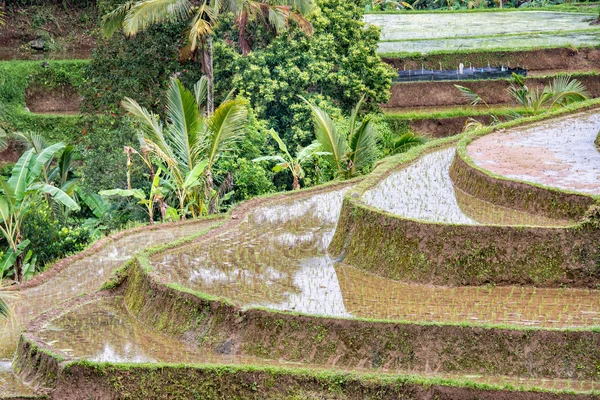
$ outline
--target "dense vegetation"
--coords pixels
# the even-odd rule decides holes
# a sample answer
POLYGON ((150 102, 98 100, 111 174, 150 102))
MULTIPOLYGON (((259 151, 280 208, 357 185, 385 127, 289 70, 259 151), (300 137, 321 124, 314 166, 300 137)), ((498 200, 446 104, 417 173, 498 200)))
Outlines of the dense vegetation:
MULTIPOLYGON (((101 27, 109 18, 100 19, 96 33, 98 42, 91 61, 23 62, 11 62, 1 66, 0 93, 3 99, 2 116, 4 131, 43 135, 44 144, 37 151, 49 147, 57 149, 46 162, 48 170, 61 167, 59 160, 69 158, 68 180, 60 174, 34 176, 28 181, 35 188, 44 183, 60 189, 68 181, 66 193, 71 211, 60 213, 53 199, 29 190, 12 247, 4 252, 3 278, 24 279, 58 258, 81 249, 99 235, 138 221, 173 220, 221 211, 234 202, 265 193, 313 185, 334 178, 344 178, 368 171, 376 157, 393 152, 390 142, 379 139, 390 132, 383 118, 376 115, 378 103, 387 101, 393 72, 376 54, 379 32, 377 27, 365 28, 362 19, 364 5, 361 1, 321 0, 311 6, 293 10, 285 24, 280 26, 276 18, 267 23, 256 14, 248 14, 243 25, 238 14, 224 10, 218 15, 198 14, 210 26, 214 77, 214 104, 222 104, 213 113, 209 105, 211 76, 207 80, 206 36, 198 36, 195 48, 188 49, 189 57, 182 57, 181 49, 190 43, 181 37, 189 21, 152 21, 131 38, 122 33, 118 18, 111 37, 102 36, 101 27), (25 107, 26 96, 54 90, 73 90, 82 97, 82 115, 63 116, 31 114, 25 107), (328 118, 328 129, 338 135, 344 151, 333 159, 314 117, 320 113, 328 118), (305 153, 292 168, 280 168, 269 158, 283 147, 293 154, 305 153), (194 142, 190 159, 181 144, 194 142), (359 98, 365 98, 353 112, 359 98)), ((97 5, 98 16, 107 15, 125 3, 117 0, 100 0, 97 5)), ((26 170, 29 162, 22 159, 13 167, 4 167, 7 177, 26 170)), ((31 143, 13 135, 9 143, 21 148, 31 147, 31 143)), ((29 5, 33 2, 8 2, 7 7, 29 5)), ((63 6, 91 6, 64 2, 63 6)))

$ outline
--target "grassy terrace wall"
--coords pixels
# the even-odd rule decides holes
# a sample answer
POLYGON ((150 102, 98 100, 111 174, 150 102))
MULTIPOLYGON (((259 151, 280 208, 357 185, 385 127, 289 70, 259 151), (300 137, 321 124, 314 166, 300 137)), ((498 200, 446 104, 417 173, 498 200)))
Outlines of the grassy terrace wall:
MULTIPOLYGON (((410 164, 424 153, 456 143, 457 137, 429 143, 423 150, 418 149, 385 161, 366 179, 346 195, 340 219, 330 249, 333 255, 343 255, 343 262, 389 279, 448 285, 481 285, 486 283, 549 286, 596 287, 600 282, 600 267, 598 263, 600 234, 597 224, 582 222, 566 228, 484 225, 468 225, 432 223, 409 219, 368 206, 360 200, 362 194, 393 172, 410 164)), ((542 117, 522 119, 499 125, 501 129, 549 117, 542 117)), ((555 115, 576 110, 576 106, 549 114, 555 115)), ((599 101, 590 101, 580 107, 584 108, 599 101)))
MULTIPOLYGON (((475 92, 490 105, 511 103, 513 100, 507 92, 510 82, 506 79, 499 80, 461 81, 405 82, 393 84, 391 90, 391 98, 384 107, 389 108, 400 108, 467 105, 471 103, 453 85, 459 83, 475 92)), ((581 81, 588 91, 591 97, 600 97, 600 77, 595 73, 587 73, 585 74, 573 74, 572 77, 581 81)), ((526 83, 530 89, 544 86, 551 82, 553 77, 526 78, 526 83)))
POLYGON ((268 367, 207 365, 141 364, 115 364, 80 361, 59 364, 60 359, 51 353, 38 350, 32 339, 24 336, 19 349, 19 360, 26 360, 33 366, 53 365, 46 375, 51 378, 52 386, 47 388, 52 398, 63 399, 103 398, 154 399, 201 399, 205 400, 230 399, 281 399, 296 400, 304 399, 357 400, 368 399, 377 400, 418 399, 477 400, 496 399, 527 400, 568 398, 582 400, 599 398, 598 394, 576 394, 571 392, 527 391, 509 387, 500 387, 446 379, 437 379, 398 375, 393 376, 351 373, 346 372, 268 367))
POLYGON ((430 138, 443 138, 453 136, 463 131, 466 123, 470 118, 474 119, 485 125, 490 125, 493 121, 492 115, 502 121, 513 119, 515 114, 523 113, 521 109, 512 109, 496 108, 486 109, 470 107, 467 106, 463 109, 428 113, 424 112, 404 113, 397 114, 395 113, 385 114, 385 118, 394 134, 399 136, 403 134, 411 132, 426 136, 430 138))
POLYGON ((565 191, 531 183, 520 182, 496 175, 477 166, 468 155, 466 149, 469 143, 482 135, 476 132, 465 137, 458 144, 455 158, 450 170, 450 175, 455 186, 475 197, 497 204, 536 214, 559 219, 581 219, 592 205, 598 201, 598 196, 587 195, 581 193, 565 191))

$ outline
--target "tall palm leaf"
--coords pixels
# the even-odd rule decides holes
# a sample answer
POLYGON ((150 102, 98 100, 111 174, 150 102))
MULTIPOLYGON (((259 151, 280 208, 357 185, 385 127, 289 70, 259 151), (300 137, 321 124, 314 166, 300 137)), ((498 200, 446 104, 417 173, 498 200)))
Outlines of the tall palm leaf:
POLYGON ((333 122, 326 112, 311 103, 303 97, 299 96, 310 108, 315 129, 315 135, 317 140, 321 145, 322 150, 329 154, 324 156, 325 160, 334 168, 339 177, 344 175, 342 165, 348 149, 348 145, 344 137, 338 134, 337 130, 333 122))
POLYGON ((586 100, 590 96, 582 83, 578 79, 573 79, 568 75, 562 75, 555 78, 550 86, 550 89, 554 94, 552 106, 556 104, 565 105, 580 101, 586 100))
POLYGON ((215 111, 208 121, 207 151, 206 155, 209 162, 208 169, 213 165, 221 154, 230 150, 232 144, 239 140, 245 131, 245 127, 247 123, 247 109, 245 100, 239 99, 234 100, 229 100, 219 106, 215 111))
POLYGON ((349 146, 350 147, 348 171, 348 176, 354 176, 359 171, 370 165, 376 159, 376 138, 374 136, 370 117, 365 118, 359 126, 358 121, 358 116, 366 95, 363 95, 352 111, 350 119, 349 146))
POLYGON ((194 168, 203 144, 201 132, 204 126, 194 94, 184 88, 180 81, 173 79, 167 92, 167 104, 168 118, 170 123, 167 132, 168 141, 184 175, 194 168))

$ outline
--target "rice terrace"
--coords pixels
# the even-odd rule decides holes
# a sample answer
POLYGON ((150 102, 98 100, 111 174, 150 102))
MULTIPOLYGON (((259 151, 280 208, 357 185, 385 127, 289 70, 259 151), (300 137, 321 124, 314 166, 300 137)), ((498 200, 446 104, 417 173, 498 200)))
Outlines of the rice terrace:
POLYGON ((0 399, 271 399, 275 400, 444 399, 600 399, 600 1, 549 0, 0 0, 0 399))

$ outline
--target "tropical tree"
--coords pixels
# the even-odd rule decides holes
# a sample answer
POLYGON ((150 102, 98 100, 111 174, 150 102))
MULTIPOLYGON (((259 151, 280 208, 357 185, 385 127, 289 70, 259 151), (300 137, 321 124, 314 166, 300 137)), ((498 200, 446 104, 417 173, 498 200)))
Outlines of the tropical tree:
POLYGON ((213 193, 212 168, 219 158, 230 151, 233 145, 244 134, 247 121, 247 109, 245 99, 227 99, 209 117, 204 113, 207 91, 207 78, 204 77, 195 84, 193 93, 184 88, 179 80, 173 78, 167 91, 167 116, 165 124, 160 120, 159 116, 141 106, 135 101, 129 98, 123 100, 122 105, 135 120, 139 122, 142 129, 142 152, 148 152, 166 171, 173 190, 178 200, 181 217, 184 219, 189 210, 193 216, 207 212, 207 205, 213 193))
POLYGON ((336 176, 343 179, 358 175, 366 168, 372 165, 377 155, 375 134, 370 116, 365 117, 359 124, 358 118, 359 110, 363 103, 365 96, 362 97, 352 111, 349 122, 349 132, 347 137, 338 133, 337 128, 328 114, 301 96, 302 101, 307 103, 311 110, 314 126, 316 139, 324 153, 324 158, 333 169, 336 176))
POLYGON ((290 20, 295 20, 304 31, 312 33, 312 26, 302 15, 312 8, 312 0, 278 0, 274 2, 253 0, 202 0, 198 1, 184 0, 135 0, 126 2, 103 17, 103 31, 106 36, 112 36, 118 29, 122 28, 127 36, 135 36, 138 32, 143 31, 152 25, 168 22, 185 21, 188 27, 184 33, 185 43, 181 50, 181 58, 186 59, 192 58, 201 43, 204 50, 202 60, 203 73, 208 77, 207 110, 209 116, 214 110, 213 47, 213 30, 221 14, 232 12, 235 16, 240 34, 239 42, 241 50, 244 55, 251 51, 246 31, 246 27, 249 21, 258 19, 279 33, 286 28, 290 20))
POLYGON ((45 182, 42 176, 44 167, 52 160, 57 153, 67 147, 62 143, 58 143, 44 149, 38 154, 32 149, 27 150, 16 163, 9 178, 0 177, 0 231, 8 244, 8 248, 0 262, 0 278, 4 277, 14 266, 14 276, 17 281, 21 281, 23 277, 23 253, 29 243, 28 240, 23 240, 21 236, 21 228, 24 216, 35 196, 45 195, 71 210, 78 210, 79 206, 69 195, 59 188, 45 182))
POLYGON ((321 144, 317 142, 298 150, 295 157, 291 156, 286 145, 274 130, 270 130, 270 134, 277 143, 279 148, 282 153, 274 156, 266 156, 253 159, 252 162, 269 161, 276 161, 277 163, 273 169, 274 172, 279 172, 286 169, 289 170, 293 178, 293 183, 292 185, 294 190, 300 189, 300 179, 304 177, 305 174, 301 164, 305 162, 315 155, 329 155, 329 153, 324 152, 320 152, 321 144))

